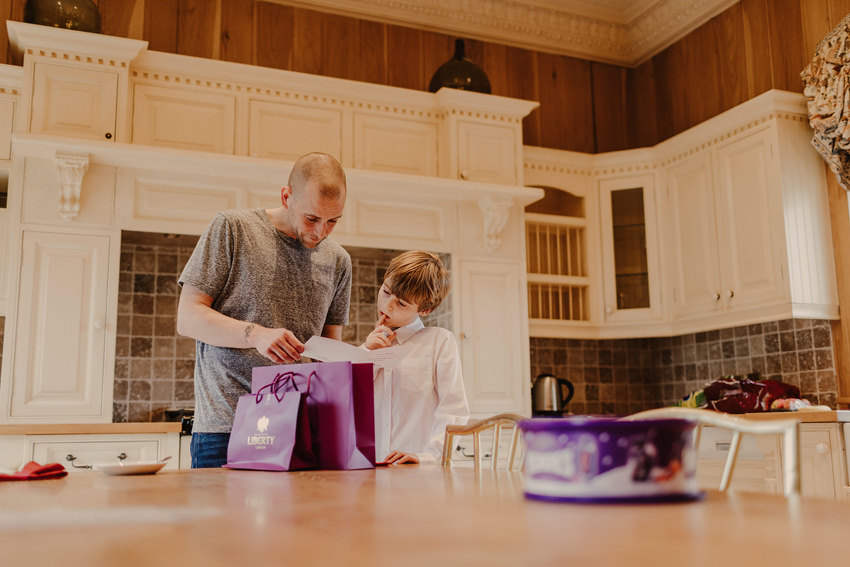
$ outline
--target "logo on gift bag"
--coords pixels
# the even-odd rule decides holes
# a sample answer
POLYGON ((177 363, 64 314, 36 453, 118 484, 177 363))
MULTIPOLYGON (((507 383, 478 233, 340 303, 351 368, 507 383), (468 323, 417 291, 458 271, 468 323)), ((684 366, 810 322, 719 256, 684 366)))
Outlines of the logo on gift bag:
POLYGON ((259 433, 263 433, 268 430, 269 421, 268 417, 264 416, 258 420, 257 425, 257 430, 259 433))
POLYGON ((273 445, 274 443, 275 436, 266 434, 264 434, 268 429, 270 422, 269 418, 266 416, 261 416, 257 422, 257 430, 258 434, 248 435, 247 445, 251 446, 259 446, 262 448, 269 445, 273 445))

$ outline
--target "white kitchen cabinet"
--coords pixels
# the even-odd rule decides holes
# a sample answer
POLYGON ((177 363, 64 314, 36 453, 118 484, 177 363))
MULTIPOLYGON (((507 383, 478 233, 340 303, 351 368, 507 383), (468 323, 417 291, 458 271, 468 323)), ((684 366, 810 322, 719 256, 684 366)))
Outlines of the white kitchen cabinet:
POLYGON ((8 278, 10 277, 9 270, 9 253, 6 247, 9 245, 8 238, 8 211, 4 208, 0 210, 0 317, 6 316, 6 310, 8 298, 8 278))
POLYGON ((438 176, 438 124, 434 121, 404 119, 357 113, 354 117, 354 166, 359 169, 364 169, 430 176, 438 176))
POLYGON ((127 463, 156 461, 171 456, 166 469, 180 469, 182 436, 176 431, 166 431, 168 424, 140 424, 101 424, 101 426, 78 426, 74 425, 56 426, 0 426, 0 471, 15 471, 30 460, 41 464, 60 463, 71 473, 92 471, 91 465, 116 463, 123 461, 127 463), (120 430, 137 429, 147 429, 149 432, 122 433, 114 432, 104 433, 109 428, 120 430), (50 432, 38 431, 50 428, 50 432))
MULTIPOLYGON (((730 489, 775 494, 782 494, 781 442, 778 435, 746 435, 742 436, 737 460, 730 485, 730 489)), ((708 426, 703 426, 700 435, 700 446, 698 452, 697 479, 701 489, 714 490, 719 488, 733 433, 725 429, 708 426)))
POLYGON ((179 440, 177 434, 155 434, 122 435, 26 435, 26 450, 28 459, 41 463, 60 463, 71 473, 91 471, 90 464, 116 464, 122 461, 129 463, 138 462, 153 462, 168 456, 172 457, 166 468, 175 469, 179 468, 179 440))
POLYGON ((341 160, 342 138, 342 110, 331 107, 325 108, 312 105, 286 103, 253 99, 248 102, 249 109, 248 126, 248 156, 293 162, 304 153, 306 149, 327 153, 341 160))
POLYGON ((11 160, 11 137, 14 130, 14 119, 17 97, 6 95, 0 95, 0 160, 11 160))
POLYGON ((517 331, 524 328, 526 319, 524 282, 521 265, 460 259, 459 263, 461 324, 460 343, 465 387, 473 416, 482 417, 502 413, 529 414, 528 390, 518 376, 523 376, 528 365, 526 348, 504 348, 516 340, 517 331))
POLYGON ((792 318, 838 319, 838 295, 823 161, 811 146, 805 100, 801 95, 771 90, 652 147, 590 156, 548 149, 546 155, 527 147, 526 178, 550 187, 581 186, 587 178, 597 187, 599 222, 588 216, 587 234, 599 233, 601 272, 595 271, 595 256, 589 248, 591 288, 600 287, 605 294, 602 302, 591 299, 594 314, 589 321, 562 321, 533 326, 534 337, 615 338, 679 335, 792 318), (644 188, 645 236, 614 236, 642 230, 637 226, 616 226, 611 201, 612 192, 644 188), (628 310, 622 307, 633 300, 618 287, 618 282, 643 277, 643 266, 627 261, 622 271, 617 265, 617 250, 633 249, 630 258, 642 258, 644 237, 648 281, 639 288, 647 291, 628 310))
POLYGON ((607 323, 642 323, 661 320, 663 313, 661 294, 661 275, 658 249, 656 203, 654 174, 599 179, 598 183, 602 258, 604 316, 607 323))
POLYGON ((112 388, 111 380, 114 340, 107 340, 109 298, 113 281, 110 275, 110 236, 23 230, 21 238, 21 264, 15 313, 8 339, 13 339, 10 382, 5 385, 3 405, 9 421, 25 422, 51 419, 69 422, 90 422, 111 421, 112 388))
POLYGON ((132 143, 219 153, 233 154, 235 146, 235 99, 233 95, 197 90, 182 90, 154 85, 137 83, 134 88, 132 143))
MULTIPOLYGON (((808 497, 845 500, 849 496, 846 489, 845 454, 840 423, 832 422, 800 423, 800 463, 801 495, 808 497)), ((750 435, 744 434, 729 489, 782 494, 784 489, 782 481, 782 465, 784 457, 778 435, 750 435)), ((719 484, 732 435, 730 431, 704 425, 701 435, 697 471, 700 488, 716 489, 719 484)))
POLYGON ((839 440, 839 424, 802 424, 800 434, 801 492, 804 496, 833 499, 845 499, 841 487, 843 459, 841 458, 842 446, 839 440))
POLYGON ((33 70, 33 95, 29 131, 34 133, 101 140, 115 140, 117 103, 119 76, 117 72, 44 62, 37 62, 33 70))
POLYGON ((667 171, 671 238, 667 239, 674 252, 672 264, 674 319, 698 317, 714 311, 747 309, 789 300, 784 239, 776 237, 784 233, 781 196, 770 133, 766 128, 685 160, 667 171))
POLYGON ((458 140, 457 175, 460 179, 513 185, 517 183, 517 134, 514 128, 488 124, 478 124, 471 122, 459 121, 457 125, 458 140))

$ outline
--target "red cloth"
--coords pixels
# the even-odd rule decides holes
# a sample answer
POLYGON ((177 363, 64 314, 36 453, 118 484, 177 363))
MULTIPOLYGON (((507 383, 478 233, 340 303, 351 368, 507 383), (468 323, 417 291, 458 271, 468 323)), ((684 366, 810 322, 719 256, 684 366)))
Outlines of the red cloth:
POLYGON ((26 464, 18 471, 12 474, 0 474, 0 481, 34 480, 41 479, 55 479, 67 476, 68 472, 63 465, 56 463, 41 465, 34 461, 31 461, 26 464))

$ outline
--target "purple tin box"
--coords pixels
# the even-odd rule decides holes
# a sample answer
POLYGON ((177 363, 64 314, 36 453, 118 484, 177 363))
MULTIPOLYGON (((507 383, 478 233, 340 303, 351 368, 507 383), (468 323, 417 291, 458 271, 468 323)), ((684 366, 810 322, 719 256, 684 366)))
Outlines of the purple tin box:
POLYGON ((525 496, 533 499, 580 502, 670 501, 699 499, 702 495, 696 484, 696 454, 693 446, 694 422, 682 419, 623 420, 582 416, 557 419, 530 419, 520 422, 525 448, 523 475, 525 496))

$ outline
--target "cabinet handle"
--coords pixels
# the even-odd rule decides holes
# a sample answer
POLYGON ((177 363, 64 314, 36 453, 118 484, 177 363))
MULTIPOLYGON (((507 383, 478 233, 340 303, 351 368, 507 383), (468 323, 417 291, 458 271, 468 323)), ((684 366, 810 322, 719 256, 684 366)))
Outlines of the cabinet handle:
POLYGON ((124 461, 127 457, 126 453, 122 452, 117 457, 118 460, 120 461, 124 461))
POLYGON ((463 170, 465 171, 461 171, 459 175, 461 179, 466 180, 468 179, 468 175, 467 171, 463 170))
POLYGON ((730 289, 730 290, 727 291, 727 294, 729 298, 733 298, 734 296, 734 291, 730 289))
POLYGON ((108 132, 105 133, 105 138, 108 140, 112 139, 113 136, 112 133, 108 132))
POLYGON ((826 454, 829 452, 829 448, 828 444, 824 443, 818 443, 816 446, 816 451, 821 454, 826 454))
POLYGON ((81 469, 92 469, 93 467, 91 464, 87 465, 77 465, 73 462, 77 460, 77 457, 72 454, 67 454, 65 459, 71 464, 72 468, 81 469))
POLYGON ((463 340, 468 340, 472 338, 471 335, 467 334, 468 333, 461 332, 460 334, 460 338, 463 340))
POLYGON ((715 301, 719 301, 721 297, 720 293, 719 292, 715 292, 713 296, 715 301))

